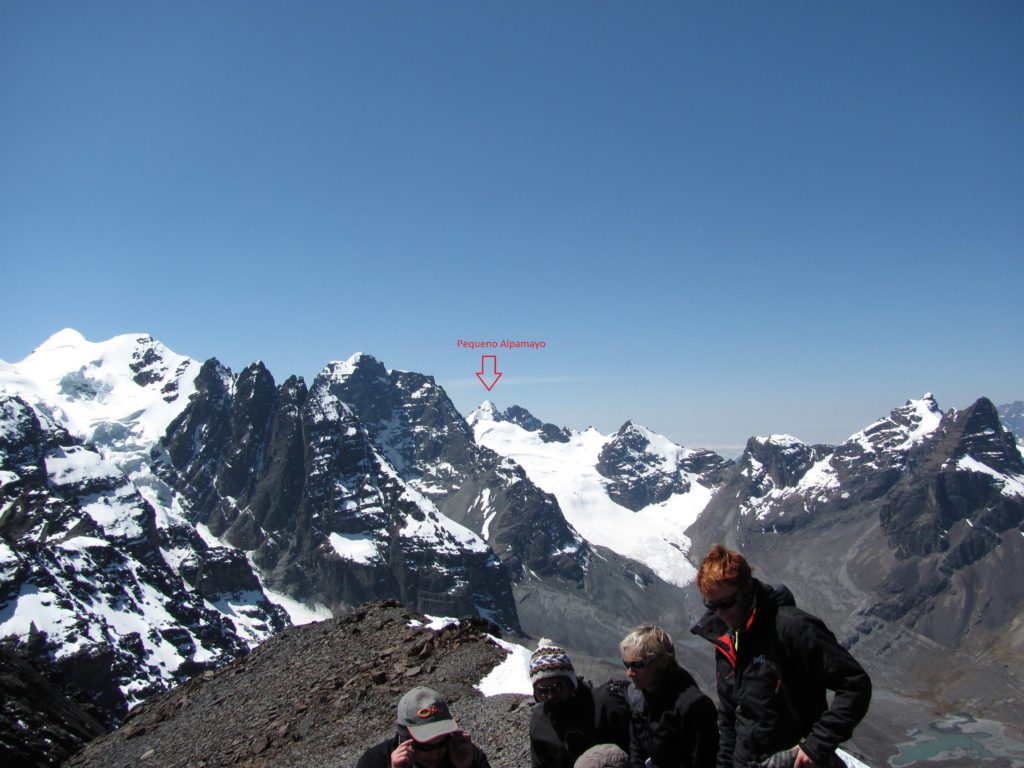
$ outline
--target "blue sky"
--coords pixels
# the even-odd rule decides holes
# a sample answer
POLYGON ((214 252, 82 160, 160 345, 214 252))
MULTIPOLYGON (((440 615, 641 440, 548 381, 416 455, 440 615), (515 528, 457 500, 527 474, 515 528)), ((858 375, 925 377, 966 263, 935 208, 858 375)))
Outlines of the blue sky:
POLYGON ((196 359, 215 356, 236 370, 261 358, 280 381, 292 373, 312 378, 328 361, 367 351, 393 367, 434 374, 465 413, 488 395, 502 406, 518 402, 548 421, 610 431, 632 418, 682 443, 735 451, 750 435, 786 432, 809 441, 837 442, 908 399, 932 391, 943 408, 1024 399, 1021 286, 1024 275, 1024 4, 1017 2, 250 2, 0 2, 0 358, 15 363, 60 328, 73 327, 95 341, 139 330, 196 359), (456 348, 457 339, 543 339, 545 350, 498 353, 503 377, 489 395, 475 378, 481 354, 456 348))

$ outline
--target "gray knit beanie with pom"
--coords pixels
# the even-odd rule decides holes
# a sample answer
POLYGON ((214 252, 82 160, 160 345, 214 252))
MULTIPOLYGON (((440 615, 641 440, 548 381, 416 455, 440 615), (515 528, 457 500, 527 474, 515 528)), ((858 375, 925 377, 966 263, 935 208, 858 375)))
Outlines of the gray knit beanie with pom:
POLYGON ((575 688, 577 684, 577 678, 571 661, 566 651, 547 638, 542 638, 531 657, 529 672, 531 684, 535 684, 541 680, 559 677, 564 677, 570 680, 575 688))

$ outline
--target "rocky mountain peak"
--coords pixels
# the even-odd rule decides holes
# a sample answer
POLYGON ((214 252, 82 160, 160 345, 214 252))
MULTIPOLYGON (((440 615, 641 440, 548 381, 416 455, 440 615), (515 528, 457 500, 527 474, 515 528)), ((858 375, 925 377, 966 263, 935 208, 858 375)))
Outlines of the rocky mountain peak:
POLYGON ((642 449, 649 441, 650 431, 643 427, 638 426, 631 420, 627 420, 620 427, 615 434, 615 438, 619 440, 629 440, 633 442, 642 449))
POLYGON ((499 410, 492 401, 487 400, 467 417, 466 421, 471 428, 479 421, 486 421, 505 422, 514 424, 529 432, 537 433, 544 442, 550 443, 554 442, 567 443, 571 438, 572 434, 570 430, 553 424, 543 422, 535 416, 527 409, 517 405, 511 405, 503 411, 499 410))
POLYGON ((958 460, 969 456, 999 473, 1014 475, 1024 474, 1024 462, 1015 442, 1013 434, 1003 426, 998 410, 988 398, 981 398, 964 412, 962 419, 962 437, 955 456, 958 460))
POLYGON ((472 411, 466 418, 467 422, 471 425, 477 420, 498 421, 502 421, 502 415, 500 410, 492 400, 485 400, 478 408, 472 411))
MULTIPOLYGON (((375 596, 401 596, 406 602, 432 612, 481 610, 508 627, 518 627, 510 586, 494 555, 475 534, 445 517, 401 473, 372 436, 372 427, 381 427, 381 421, 366 423, 357 409, 364 408, 372 419, 386 413, 385 426, 401 425, 403 400, 379 362, 361 355, 349 375, 337 375, 339 363, 318 374, 308 392, 299 378, 278 389, 263 366, 250 366, 229 389, 218 387, 213 364, 199 383, 197 394, 180 418, 170 425, 165 443, 170 466, 164 468, 163 476, 188 503, 193 520, 224 541, 249 552, 269 585, 293 598, 341 610, 375 596), (361 386, 364 374, 385 376, 373 386, 361 386)), ((181 568, 199 578, 208 570, 237 585, 245 582, 244 562, 202 556, 186 559, 181 568)))
POLYGON ((748 476, 757 495, 763 495, 773 489, 795 486, 804 476, 818 457, 817 452, 810 446, 796 438, 788 435, 773 435, 765 437, 754 437, 749 440, 739 463, 742 473, 748 476))
POLYGON ((268 387, 272 389, 275 385, 274 378, 266 366, 262 361, 255 361, 245 367, 238 375, 236 382, 236 388, 241 392, 244 388, 266 390, 268 387))
POLYGON ((511 405, 506 409, 502 415, 503 419, 512 423, 517 424, 528 431, 539 431, 545 425, 542 421, 536 417, 526 409, 517 405, 511 405))
POLYGON ((444 391, 431 376, 396 370, 390 371, 374 358, 367 355, 359 355, 342 364, 332 364, 333 368, 316 378, 357 415, 378 448, 405 479, 411 482, 422 482, 425 492, 436 486, 432 477, 444 471, 444 465, 458 465, 468 450, 473 437, 466 423, 444 391))
POLYGON ((195 386, 198 394, 207 398, 214 397, 222 399, 231 395, 234 389, 235 378, 231 370, 222 364, 216 357, 207 360, 202 364, 195 380, 195 386))
POLYGON ((917 444, 929 438, 940 426, 943 419, 943 415, 935 399, 929 393, 918 400, 908 400, 905 405, 891 411, 889 416, 879 420, 860 432, 852 436, 845 442, 859 444, 866 453, 884 455, 902 454, 917 444))
POLYGON ((630 420, 624 423, 613 437, 605 443, 598 456, 597 471, 608 480, 607 492, 613 500, 631 510, 638 511, 650 505, 664 502, 674 495, 689 493, 693 481, 710 488, 720 483, 720 472, 729 462, 709 451, 689 451, 665 437, 630 420))
POLYGON ((352 379, 362 386, 370 385, 375 382, 385 382, 388 377, 388 370, 381 362, 371 355, 359 352, 344 361, 333 361, 327 365, 321 375, 326 376, 335 381, 342 382, 352 379))

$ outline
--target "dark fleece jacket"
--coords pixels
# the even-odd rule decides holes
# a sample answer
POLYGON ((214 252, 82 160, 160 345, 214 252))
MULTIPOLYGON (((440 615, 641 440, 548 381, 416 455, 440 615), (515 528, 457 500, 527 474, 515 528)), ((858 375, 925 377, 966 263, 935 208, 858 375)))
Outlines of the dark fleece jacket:
POLYGON ((838 642, 821 620, 796 608, 792 593, 785 587, 773 588, 754 579, 753 608, 745 630, 732 631, 710 611, 690 630, 715 645, 720 737, 718 768, 746 768, 752 762, 798 744, 817 765, 830 765, 837 745, 851 737, 854 728, 867 712, 871 696, 871 681, 862 667, 838 642), (826 690, 836 692, 831 707, 827 703, 826 690))
MULTIPOLYGON (((400 735, 396 733, 394 737, 379 743, 365 751, 356 764, 356 768, 390 768, 391 762, 391 754, 401 743, 400 735)), ((474 747, 474 756, 470 768, 491 768, 484 752, 478 748, 474 747)), ((445 768, 451 768, 451 760, 446 758, 442 765, 445 768)))
MULTIPOLYGON (((537 705, 533 711, 530 724, 531 768, 571 768, 582 753, 596 744, 615 743, 626 752, 629 747, 629 717, 624 697, 618 692, 619 684, 616 680, 592 689, 582 678, 577 678, 577 686, 571 699, 553 706, 550 702, 537 705)), ((622 681, 621 689, 629 684, 622 681)))
POLYGON ((626 694, 631 716, 630 764, 635 768, 643 768, 649 758, 655 768, 713 768, 718 744, 718 735, 714 705, 710 698, 702 693, 691 675, 674 661, 656 688, 649 692, 630 687, 626 694))

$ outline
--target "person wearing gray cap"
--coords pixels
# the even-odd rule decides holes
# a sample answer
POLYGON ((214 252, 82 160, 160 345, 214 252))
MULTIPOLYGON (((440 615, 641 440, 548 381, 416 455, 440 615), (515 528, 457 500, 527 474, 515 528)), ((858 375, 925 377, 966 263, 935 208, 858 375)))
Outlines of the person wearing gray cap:
POLYGON ((473 744, 468 733, 460 729, 450 712, 447 702, 436 690, 425 687, 415 687, 404 694, 397 705, 397 735, 366 750, 357 763, 356 768, 490 768, 485 754, 473 744))

